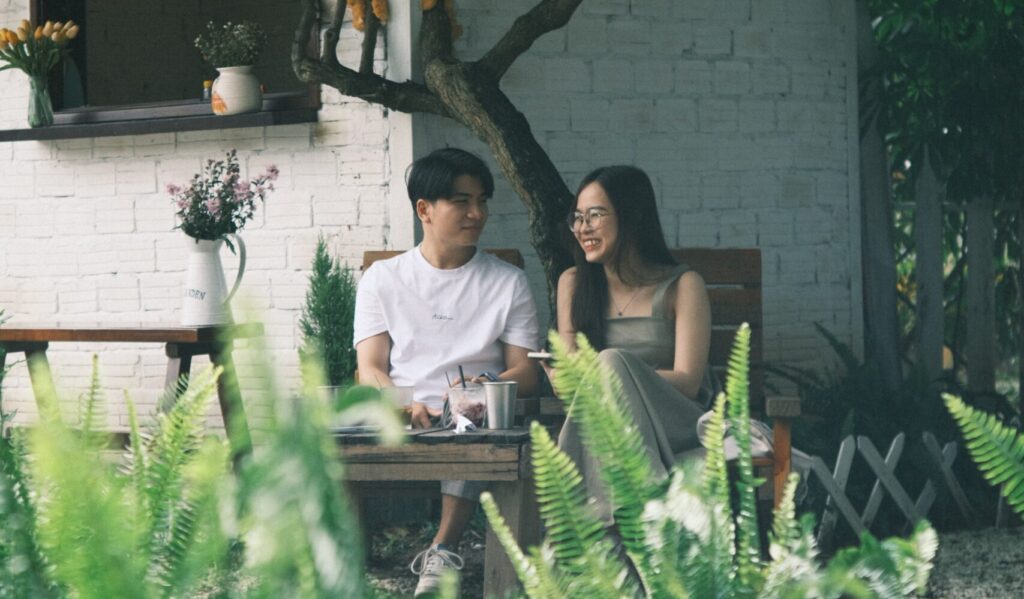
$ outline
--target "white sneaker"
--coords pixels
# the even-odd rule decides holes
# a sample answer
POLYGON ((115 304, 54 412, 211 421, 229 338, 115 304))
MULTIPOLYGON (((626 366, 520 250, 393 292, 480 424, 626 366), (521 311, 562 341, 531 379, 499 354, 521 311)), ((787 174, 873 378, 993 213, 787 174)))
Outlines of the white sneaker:
POLYGON ((434 545, 416 555, 410 566, 410 570, 415 574, 419 575, 419 581, 415 590, 414 597, 426 596, 440 592, 442 575, 447 570, 459 571, 463 568, 464 562, 461 556, 454 552, 443 548, 439 545, 434 545))

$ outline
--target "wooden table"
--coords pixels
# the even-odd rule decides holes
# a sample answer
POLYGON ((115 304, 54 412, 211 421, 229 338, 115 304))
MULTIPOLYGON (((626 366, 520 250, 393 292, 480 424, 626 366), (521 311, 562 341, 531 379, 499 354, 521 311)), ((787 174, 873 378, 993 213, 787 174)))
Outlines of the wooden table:
MULTIPOLYGON (((226 431, 232 446, 232 456, 236 467, 240 458, 252 450, 248 425, 232 358, 232 339, 261 336, 263 329, 259 323, 200 327, 151 327, 145 326, 123 327, 0 327, 0 362, 0 370, 4 367, 4 354, 25 353, 28 364, 33 393, 38 407, 44 409, 48 400, 57 397, 46 353, 50 344, 58 342, 99 343, 162 343, 168 360, 165 389, 175 390, 179 378, 189 376, 193 356, 209 355, 212 363, 224 369, 217 385, 218 397, 226 431)), ((162 405, 159 409, 166 410, 170 405, 162 405)))
MULTIPOLYGON (((407 444, 388 447, 378 445, 377 436, 369 434, 335 434, 345 466, 345 478, 356 500, 410 490, 427 482, 445 480, 490 480, 488 489, 518 542, 523 548, 540 543, 540 524, 530 465, 529 433, 526 429, 484 430, 460 434, 439 428, 410 431, 407 444)), ((502 596, 518 584, 516 575, 499 541, 488 526, 485 549, 484 596, 502 596)), ((436 493, 437 485, 429 489, 436 493)))

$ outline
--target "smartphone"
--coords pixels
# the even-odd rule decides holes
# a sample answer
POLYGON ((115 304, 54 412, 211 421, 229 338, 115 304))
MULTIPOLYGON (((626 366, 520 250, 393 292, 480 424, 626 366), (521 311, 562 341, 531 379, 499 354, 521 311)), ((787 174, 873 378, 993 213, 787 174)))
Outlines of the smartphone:
POLYGON ((553 358, 553 354, 549 352, 545 351, 536 351, 532 352, 528 352, 527 357, 533 359, 546 360, 550 360, 553 358))

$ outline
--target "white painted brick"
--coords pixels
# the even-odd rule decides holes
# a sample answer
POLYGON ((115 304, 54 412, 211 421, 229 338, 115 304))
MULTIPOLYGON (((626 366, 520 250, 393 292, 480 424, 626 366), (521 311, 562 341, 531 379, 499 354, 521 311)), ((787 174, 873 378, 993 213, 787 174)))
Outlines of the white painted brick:
POLYGON ((707 61, 699 60, 684 60, 677 63, 675 69, 675 92, 679 94, 702 96, 711 92, 712 79, 711 66, 707 61))
POLYGON ((731 173, 722 173, 717 173, 701 175, 701 188, 702 208, 717 211, 738 208, 740 196, 739 190, 740 184, 737 178, 731 173))
POLYGON ((608 27, 608 34, 611 45, 619 55, 643 56, 651 53, 651 21, 632 18, 613 18, 608 27))
MULTIPOLYGON (((668 60, 647 60, 637 64, 635 78, 635 88, 638 94, 670 94, 674 86, 673 63, 668 60)), ((595 79, 595 88, 597 83, 595 79)))
POLYGON ((612 111, 613 117, 611 123, 611 130, 635 133, 652 130, 653 124, 652 120, 654 104, 652 100, 637 99, 633 100, 613 100, 612 105, 612 111))
POLYGON ((592 131, 604 131, 608 129, 611 116, 611 103, 605 99, 589 97, 575 98, 570 101, 571 111, 571 122, 572 130, 581 132, 592 131))
POLYGON ((736 57, 763 58, 771 57, 772 47, 772 38, 771 29, 763 25, 738 26, 733 33, 734 53, 736 57))
POLYGON ((55 141, 56 149, 56 159, 61 161, 86 160, 92 158, 92 148, 93 140, 90 138, 74 138, 72 139, 60 139, 55 141))
POLYGON ((716 25, 703 25, 695 29, 695 50, 698 55, 729 55, 732 51, 732 32, 730 28, 726 26, 716 25))
POLYGON ((679 56, 684 52, 691 50, 694 44, 694 34, 692 24, 687 22, 671 22, 656 20, 651 25, 651 50, 654 55, 679 56))
POLYGON ((581 11, 584 15, 624 15, 629 12, 630 0, 592 0, 583 4, 581 11))
POLYGON ((701 99, 698 103, 700 130, 704 132, 723 132, 736 131, 738 126, 737 114, 738 108, 737 101, 725 99, 701 99))
POLYGON ((608 51, 607 19, 603 16, 589 16, 582 11, 576 11, 582 14, 575 14, 567 25, 568 49, 572 54, 602 54, 608 51))
POLYGON ((781 186, 780 207, 792 209, 807 208, 815 205, 815 182, 813 178, 805 175, 797 175, 786 175, 781 178, 781 186))
POLYGON ((35 169, 36 189, 37 195, 46 197, 69 196, 74 195, 74 169, 70 166, 60 163, 38 162, 35 169))
POLYGON ((822 97, 825 93, 826 85, 829 79, 828 70, 825 66, 813 64, 797 64, 791 67, 791 77, 792 93, 795 95, 809 96, 817 98, 822 97))
POLYGON ((714 64, 714 90, 717 95, 728 95, 747 94, 750 90, 751 85, 750 78, 750 67, 747 63, 732 61, 719 61, 714 64))
POLYGON ((660 98, 655 101, 655 120, 660 130, 674 132, 686 132, 697 131, 697 105, 694 100, 683 98, 660 98))
POLYGON ((764 100, 741 98, 738 105, 738 121, 739 131, 745 133, 757 133, 774 131, 776 127, 775 102, 768 100, 764 100))
POLYGON ((582 60, 573 58, 552 58, 545 61, 542 75, 543 89, 550 91, 565 92, 585 92, 590 91, 591 87, 590 67, 582 60))
MULTIPOLYGON (((115 166, 115 172, 116 194, 123 194, 152 193, 157 191, 156 184, 157 179, 156 170, 156 163, 152 161, 136 161, 118 161, 115 166)), ((180 184, 184 185, 185 173, 182 171, 182 180, 180 184)))
POLYGON ((636 70, 633 62, 629 60, 615 58, 617 59, 603 59, 593 61, 594 85, 594 91, 604 94, 621 93, 627 93, 634 90, 634 81, 636 70))
POLYGON ((93 141, 93 157, 97 159, 124 158, 130 158, 135 156, 135 150, 133 140, 131 136, 112 136, 108 137, 95 138, 93 141))
POLYGON ((83 163, 75 166, 75 196, 80 197, 94 197, 109 196, 115 194, 115 164, 111 162, 101 162, 97 163, 83 163))
POLYGON ((134 212, 134 200, 130 197, 118 197, 108 199, 97 205, 96 214, 96 232, 101 234, 108 233, 129 233, 135 231, 134 212))
POLYGON ((789 81, 789 71, 787 67, 780 65, 755 64, 752 69, 753 92, 758 95, 767 94, 784 94, 788 92, 790 88, 789 81))

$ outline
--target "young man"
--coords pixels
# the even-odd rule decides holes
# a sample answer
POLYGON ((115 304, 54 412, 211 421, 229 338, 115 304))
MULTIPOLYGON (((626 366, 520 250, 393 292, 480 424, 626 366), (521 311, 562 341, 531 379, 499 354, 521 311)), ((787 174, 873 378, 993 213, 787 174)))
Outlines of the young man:
MULTIPOLYGON (((415 389, 411 418, 414 427, 428 427, 441 413, 448 379, 457 380, 460 364, 467 378, 516 380, 520 395, 532 394, 537 374, 526 353, 538 347, 538 325, 535 305, 524 272, 476 248, 488 216, 487 203, 493 192, 493 175, 476 155, 452 148, 439 150, 414 162, 407 177, 408 194, 423 230, 423 241, 416 247, 392 259, 376 262, 364 273, 357 291, 354 336, 360 380, 381 386, 412 385, 415 389)), ((442 509, 440 527, 431 546, 417 556, 411 567, 420 576, 416 597, 436 592, 444 569, 461 569, 463 561, 455 550, 485 485, 478 481, 441 481, 442 509)))

